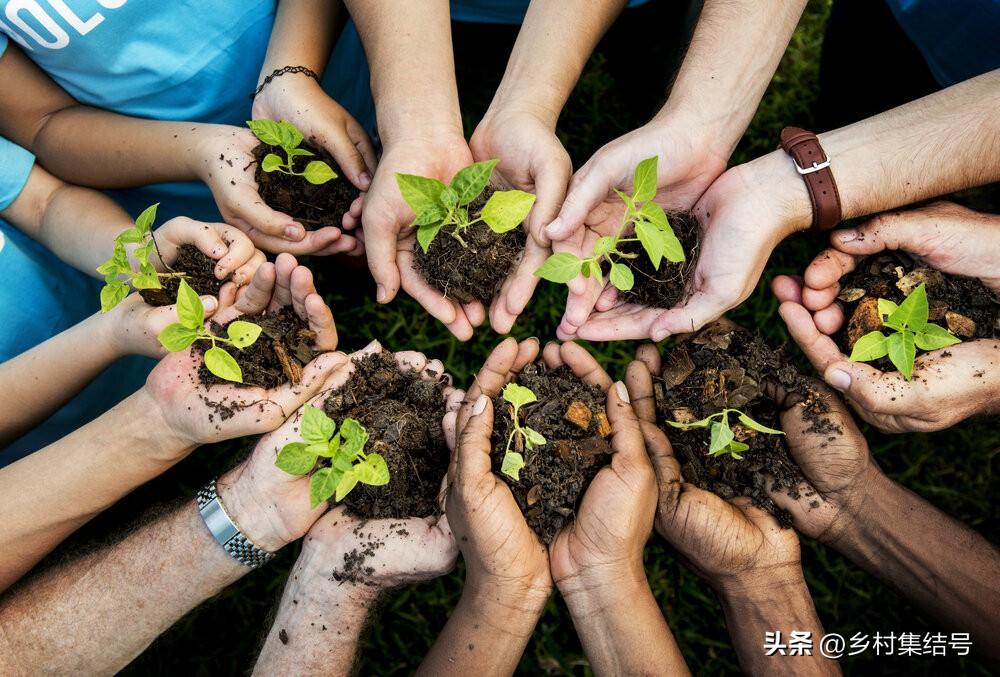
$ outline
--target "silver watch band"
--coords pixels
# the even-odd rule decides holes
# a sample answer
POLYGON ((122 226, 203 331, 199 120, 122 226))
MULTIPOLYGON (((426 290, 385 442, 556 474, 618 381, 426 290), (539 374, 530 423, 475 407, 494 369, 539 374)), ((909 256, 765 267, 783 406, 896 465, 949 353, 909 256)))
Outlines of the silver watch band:
POLYGON ((226 512, 217 494, 215 477, 196 494, 200 514, 208 530, 229 555, 242 564, 252 569, 258 568, 274 557, 274 553, 263 550, 246 538, 226 512))

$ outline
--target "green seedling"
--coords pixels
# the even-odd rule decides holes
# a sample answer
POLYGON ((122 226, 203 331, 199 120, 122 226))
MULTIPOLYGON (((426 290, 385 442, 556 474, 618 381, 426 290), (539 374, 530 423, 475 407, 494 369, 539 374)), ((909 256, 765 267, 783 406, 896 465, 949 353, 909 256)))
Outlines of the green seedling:
POLYGON ((364 449, 369 437, 366 428, 353 418, 344 418, 338 431, 336 423, 321 410, 308 404, 304 408, 300 429, 302 440, 286 444, 280 451, 274 463, 277 467, 292 475, 302 476, 311 473, 320 457, 329 459, 330 464, 315 471, 310 478, 310 503, 313 508, 332 497, 338 502, 348 495, 358 483, 381 487, 390 481, 389 469, 383 457, 377 453, 365 453, 364 449))
POLYGON ((917 348, 927 352, 959 343, 960 339, 941 326, 929 322, 929 307, 925 283, 921 283, 898 305, 887 299, 878 298, 878 311, 884 326, 894 331, 887 336, 878 330, 867 333, 855 342, 849 361, 869 362, 886 356, 905 378, 911 381, 917 348))
POLYGON ((249 128, 259 140, 268 145, 280 147, 285 155, 285 159, 274 153, 268 153, 260 163, 264 172, 276 171, 293 176, 303 176, 310 184, 321 185, 339 177, 326 162, 319 160, 311 160, 302 172, 295 171, 294 158, 299 156, 311 157, 316 154, 299 146, 303 139, 303 134, 292 124, 283 120, 279 122, 267 119, 246 121, 249 128))
POLYGON ((784 435, 783 431, 777 430, 758 423, 745 413, 737 409, 727 408, 722 411, 704 418, 700 420, 688 423, 681 423, 674 421, 666 421, 671 427, 682 429, 706 428, 710 426, 709 456, 720 456, 728 454, 734 459, 743 460, 742 452, 750 449, 748 445, 735 439, 735 435, 729 424, 729 414, 736 413, 740 422, 746 427, 761 433, 773 435, 784 435))
POLYGON ((682 245, 676 236, 663 209, 653 200, 657 191, 657 156, 640 161, 635 170, 632 195, 614 190, 625 205, 624 217, 616 235, 599 237, 590 256, 582 259, 571 253, 563 252, 552 254, 534 274, 539 277, 557 283, 567 283, 580 274, 588 278, 592 275, 603 284, 604 279, 603 265, 606 261, 610 266, 607 274, 613 287, 628 292, 634 285, 634 275, 626 261, 639 255, 621 252, 622 244, 639 241, 657 271, 664 258, 673 263, 680 263, 686 260, 682 245), (630 225, 634 232, 634 237, 624 237, 630 225))
POLYGON ((397 173, 396 178, 401 194, 416 216, 411 225, 417 227, 417 240, 425 254, 441 229, 448 227, 448 232, 464 247, 468 246, 461 235, 464 230, 481 221, 497 234, 503 234, 519 226, 527 216, 535 201, 535 195, 519 190, 495 191, 475 218, 469 212, 468 205, 478 198, 486 188, 493 171, 499 161, 494 159, 473 164, 460 170, 447 185, 437 179, 414 175, 397 173))
POLYGON ((501 467, 501 472, 515 480, 519 480, 519 472, 525 465, 525 460, 522 452, 516 449, 521 449, 529 451, 546 443, 545 437, 535 430, 520 424, 520 408, 527 404, 537 402, 537 397, 529 388, 510 382, 503 390, 503 399, 510 404, 510 412, 513 428, 508 437, 504 456, 501 467))
POLYGON ((152 230, 159 202, 145 209, 136 220, 134 226, 122 232, 115 238, 113 254, 111 258, 96 269, 105 278, 105 284, 100 293, 101 307, 102 312, 107 312, 119 304, 128 294, 130 285, 136 289, 157 289, 162 288, 161 278, 172 277, 184 278, 184 273, 172 271, 159 273, 149 259, 154 250, 159 256, 152 230), (130 244, 137 244, 132 253, 138 264, 138 270, 133 269, 126 248, 130 244))
POLYGON ((241 350, 253 345, 261 334, 262 328, 258 325, 250 322, 238 320, 227 324, 227 337, 218 336, 209 330, 204 320, 204 310, 200 297, 182 278, 179 286, 176 307, 179 322, 171 324, 162 330, 158 337, 160 344, 169 352, 178 352, 186 349, 198 340, 210 341, 211 346, 204 354, 205 365, 211 373, 222 379, 239 383, 243 382, 242 370, 234 358, 217 344, 229 344, 241 350))

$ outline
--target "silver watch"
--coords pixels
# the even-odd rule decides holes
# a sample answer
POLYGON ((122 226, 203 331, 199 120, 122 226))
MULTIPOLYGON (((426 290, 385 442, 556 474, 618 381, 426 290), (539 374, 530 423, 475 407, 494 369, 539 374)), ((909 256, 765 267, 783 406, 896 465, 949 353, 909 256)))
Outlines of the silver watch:
POLYGON ((200 514, 208 530, 229 555, 242 564, 252 569, 258 568, 274 557, 274 553, 263 550, 247 539, 227 513, 218 497, 215 477, 197 493, 197 502, 200 514))

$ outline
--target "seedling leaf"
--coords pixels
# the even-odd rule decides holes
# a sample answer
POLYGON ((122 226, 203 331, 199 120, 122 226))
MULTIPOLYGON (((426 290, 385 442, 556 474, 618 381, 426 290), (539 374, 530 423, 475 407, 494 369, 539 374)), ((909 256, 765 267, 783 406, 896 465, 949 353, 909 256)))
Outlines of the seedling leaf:
POLYGON ((886 318, 897 310, 899 306, 892 301, 891 300, 879 298, 877 304, 878 311, 884 324, 886 318))
POLYGON ((511 404, 516 408, 523 406, 530 403, 536 402, 537 398, 534 392, 528 388, 512 382, 505 386, 503 393, 503 399, 511 404))
POLYGON ((164 328, 157 337, 159 342, 168 352, 179 352, 187 348, 194 343, 197 338, 198 334, 197 330, 177 323, 174 323, 164 328))
POLYGON ((671 228, 666 214, 661 206, 657 203, 653 201, 647 201, 642 207, 638 213, 653 225, 662 230, 668 230, 671 228))
POLYGON ((915 360, 915 346, 914 335, 908 331, 894 333, 889 336, 887 340, 888 350, 888 356, 891 362, 904 377, 907 381, 911 379, 915 360))
POLYGON ((459 197, 457 191, 450 186, 444 186, 439 195, 439 203, 446 209, 451 209, 457 205, 459 197))
POLYGON ((462 206, 469 204, 482 194, 488 183, 491 175, 499 160, 494 159, 476 163, 462 169, 452 179, 451 186, 456 192, 458 204, 462 206))
POLYGON ((148 233, 151 231, 152 224, 155 222, 156 213, 160 203, 155 203, 141 212, 135 221, 135 231, 139 237, 139 242, 148 233))
POLYGON ((128 286, 124 283, 118 280, 114 280, 108 282, 102 289, 100 294, 101 306, 102 312, 107 312, 119 304, 128 294, 128 286))
POLYGON ((417 215, 413 225, 418 226, 428 226, 441 223, 447 215, 445 209, 438 205, 434 205, 423 212, 417 215))
POLYGON ((267 119, 259 119, 245 122, 249 128, 258 139, 264 143, 273 146, 282 146, 282 133, 279 123, 273 120, 267 119))
POLYGON ((598 239, 594 246, 593 255, 598 258, 614 251, 616 244, 616 238, 613 236, 603 236, 598 239))
POLYGON ((546 444, 546 438, 541 433, 531 428, 525 427, 521 429, 525 436, 525 440, 526 444, 529 449, 546 444))
POLYGON ((729 426, 727 418, 725 416, 719 421, 712 423, 710 435, 709 455, 717 455, 724 451, 734 439, 734 434, 729 426))
POLYGON ((908 329, 913 332, 921 331, 928 321, 929 310, 925 283, 920 283, 910 294, 888 317, 885 321, 885 325, 898 330, 908 329))
POLYGON ((612 264, 609 276, 613 286, 621 291, 629 291, 634 285, 634 276, 631 270, 627 265, 619 263, 612 264))
POLYGON ((493 193, 482 210, 481 217, 494 232, 501 234, 509 231, 519 226, 524 221, 534 204, 536 198, 533 194, 518 190, 511 190, 507 191, 498 191, 493 193))
POLYGON ((928 323, 921 332, 916 333, 914 337, 914 341, 917 347, 925 351, 929 351, 938 349, 957 344, 960 340, 944 328, 932 323, 928 323))
POLYGON ((197 294, 184 279, 181 279, 177 293, 176 310, 180 323, 185 326, 196 330, 201 328, 204 322, 204 309, 200 298, 197 294))
POLYGON ((523 455, 514 451, 508 451, 504 456, 501 467, 501 472, 519 482, 519 472, 525 465, 523 455))
POLYGON ((300 476, 308 474, 313 468, 317 460, 317 455, 307 450, 307 445, 301 442, 292 442, 284 446, 280 451, 275 461, 275 465, 282 470, 292 475, 300 476))
POLYGON ((335 501, 340 502, 358 484, 359 479, 353 470, 348 470, 343 473, 340 480, 336 486, 335 501))
POLYGON ((665 252, 665 240, 663 232, 651 224, 644 222, 638 222, 635 227, 637 237, 650 259, 650 260, 657 271, 665 252))
POLYGON ((339 177, 326 162, 315 160, 309 162, 304 170, 303 175, 308 182, 314 185, 321 185, 339 177))
POLYGON ((300 433, 304 441, 311 444, 320 444, 327 445, 333 436, 336 429, 336 423, 320 409, 310 404, 305 404, 300 429, 300 433))
POLYGON ((353 472, 363 484, 375 486, 381 486, 387 484, 390 479, 390 473, 386 462, 383 456, 377 453, 373 453, 368 455, 364 461, 354 466, 353 472))
POLYGON ((335 492, 340 482, 343 473, 334 469, 329 467, 318 469, 310 478, 310 507, 314 508, 322 502, 328 500, 335 492))
POLYGON ((759 432, 775 435, 785 435, 783 431, 768 427, 756 421, 746 414, 739 411, 738 416, 739 421, 745 426, 759 432))
POLYGON ((657 169, 658 157, 655 156, 641 161, 635 168, 633 180, 633 199, 637 202, 644 202, 654 198, 658 187, 657 169))
MULTIPOLYGON (((565 283, 573 279, 580 274, 582 262, 579 258, 569 252, 559 252, 550 256, 534 274, 543 279, 558 283, 565 283)), ((599 269, 593 273, 600 277, 599 269)))
POLYGON ((880 359, 888 354, 888 339, 881 331, 873 331, 861 337, 856 341, 851 354, 848 359, 855 362, 865 362, 880 359))
POLYGON ((209 371, 220 378, 230 381, 239 383, 243 383, 242 371, 239 365, 233 357, 226 351, 219 347, 215 346, 207 350, 204 355, 205 364, 209 371))
POLYGON ((240 320, 236 320, 227 325, 227 334, 233 345, 240 349, 248 347, 254 344, 262 332, 261 326, 250 322, 240 320))
POLYGON ((414 175, 397 173, 396 178, 401 194, 414 213, 421 214, 430 208, 439 206, 439 197, 445 186, 440 180, 414 175))
POLYGON ((273 153, 269 153, 264 158, 261 163, 262 170, 269 173, 278 170, 285 165, 279 155, 273 153))
POLYGON ((342 421, 340 434, 342 441, 341 449, 352 457, 357 456, 363 449, 368 440, 369 436, 367 430, 357 421, 351 418, 347 418, 342 421))
POLYGON ((417 240, 422 249, 425 254, 427 253, 430 245, 443 227, 443 223, 440 222, 432 225, 419 227, 417 231, 417 240))

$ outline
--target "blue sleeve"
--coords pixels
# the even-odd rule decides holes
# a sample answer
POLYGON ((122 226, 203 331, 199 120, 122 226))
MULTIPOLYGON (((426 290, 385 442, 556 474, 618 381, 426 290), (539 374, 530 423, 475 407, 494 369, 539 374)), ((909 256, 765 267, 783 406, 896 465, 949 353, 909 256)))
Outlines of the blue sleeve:
POLYGON ((35 161, 34 155, 27 150, 0 136, 0 211, 6 209, 21 193, 27 181, 35 161))
POLYGON ((0 56, 2 56, 5 52, 9 42, 9 39, 7 35, 1 32, 0 33, 0 56))

